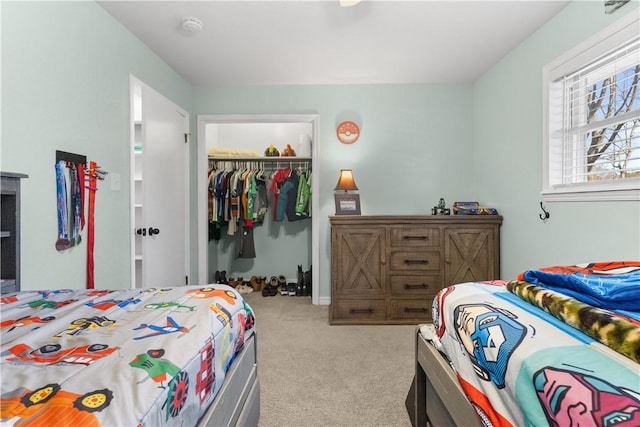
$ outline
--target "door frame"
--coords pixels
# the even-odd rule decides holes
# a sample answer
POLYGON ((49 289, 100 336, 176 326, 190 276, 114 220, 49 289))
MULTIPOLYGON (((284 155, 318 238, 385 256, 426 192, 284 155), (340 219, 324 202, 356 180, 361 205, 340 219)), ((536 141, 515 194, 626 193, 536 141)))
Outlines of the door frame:
MULTIPOLYGON (((205 128, 207 124, 278 123, 310 123, 312 127, 312 169, 314 177, 320 176, 318 156, 318 150, 319 118, 318 114, 240 114, 232 115, 225 114, 221 115, 197 115, 198 134, 197 143, 197 187, 198 231, 197 235, 198 253, 198 284, 207 284, 208 280, 208 216, 207 195, 208 179, 207 175, 208 169, 208 159, 205 134, 205 128)), ((319 209, 319 179, 313 179, 311 184, 312 224, 312 304, 319 305, 319 209)))
MULTIPOLYGON (((190 114, 167 97, 132 74, 129 74, 130 119, 129 171, 130 175, 129 184, 130 184, 129 205, 129 219, 130 241, 129 249, 130 271, 130 286, 132 289, 136 288, 135 231, 136 220, 135 205, 135 151, 134 147, 136 142, 135 129, 136 122, 143 119, 135 116, 136 108, 136 87, 145 87, 150 90, 154 91, 175 107, 177 112, 184 117, 184 130, 186 137, 190 139, 190 114)), ((184 263, 186 279, 189 284, 191 284, 191 276, 190 229, 189 225, 190 211, 190 202, 189 197, 191 188, 190 185, 190 151, 188 148, 185 158, 184 170, 186 187, 184 192, 185 222, 184 263)), ((183 283, 175 283, 176 287, 183 283)))

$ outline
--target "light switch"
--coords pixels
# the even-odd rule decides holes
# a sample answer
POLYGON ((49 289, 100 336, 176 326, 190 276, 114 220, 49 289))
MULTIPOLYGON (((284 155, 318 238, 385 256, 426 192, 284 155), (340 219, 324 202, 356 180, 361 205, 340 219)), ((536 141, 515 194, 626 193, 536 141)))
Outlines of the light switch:
POLYGON ((111 182, 111 190, 114 191, 120 191, 121 187, 121 185, 120 174, 116 173, 112 173, 108 176, 110 176, 111 182))

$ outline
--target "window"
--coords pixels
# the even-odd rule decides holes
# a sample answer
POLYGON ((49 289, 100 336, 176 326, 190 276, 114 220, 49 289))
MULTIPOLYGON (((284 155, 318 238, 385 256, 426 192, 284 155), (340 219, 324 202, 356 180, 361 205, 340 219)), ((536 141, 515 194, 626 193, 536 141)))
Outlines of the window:
POLYGON ((638 31, 639 19, 635 11, 543 68, 544 111, 544 141, 543 200, 640 200, 640 35, 638 31))

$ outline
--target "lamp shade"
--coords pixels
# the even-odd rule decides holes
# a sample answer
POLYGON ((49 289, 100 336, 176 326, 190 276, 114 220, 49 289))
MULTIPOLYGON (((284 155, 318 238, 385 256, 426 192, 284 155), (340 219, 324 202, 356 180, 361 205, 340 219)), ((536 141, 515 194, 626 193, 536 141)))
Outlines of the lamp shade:
POLYGON ((355 183, 353 176, 352 169, 341 169, 340 172, 339 178, 336 186, 334 190, 343 190, 346 192, 350 190, 359 190, 355 183))

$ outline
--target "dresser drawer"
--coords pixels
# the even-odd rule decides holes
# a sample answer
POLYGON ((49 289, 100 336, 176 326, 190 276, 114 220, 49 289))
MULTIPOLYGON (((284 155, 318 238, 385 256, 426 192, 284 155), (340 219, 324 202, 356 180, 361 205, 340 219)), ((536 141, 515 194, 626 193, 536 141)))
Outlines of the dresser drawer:
POLYGON ((369 321, 380 321, 386 319, 386 301, 382 299, 380 300, 340 300, 331 303, 336 306, 331 308, 334 320, 356 321, 360 321, 364 322, 369 321))
POLYGON ((412 300, 391 299, 390 303, 390 309, 389 318, 393 320, 409 320, 424 321, 431 320, 432 304, 433 296, 412 300))
POLYGON ((391 263, 391 270, 400 271, 439 271, 441 267, 440 264, 440 251, 399 251, 391 253, 390 259, 391 263))
POLYGON ((391 243, 391 247, 404 247, 421 248, 436 247, 440 246, 440 230, 437 228, 413 227, 401 226, 392 226, 390 231, 391 243))
POLYGON ((442 286, 441 276, 438 274, 429 275, 425 274, 419 275, 392 275, 390 278, 390 288, 392 297, 409 298, 417 297, 422 298, 428 297, 432 299, 442 286))

